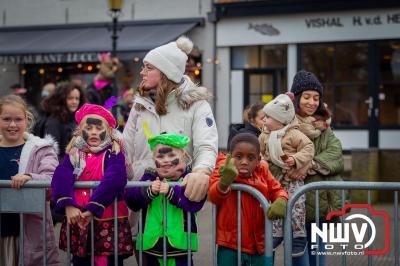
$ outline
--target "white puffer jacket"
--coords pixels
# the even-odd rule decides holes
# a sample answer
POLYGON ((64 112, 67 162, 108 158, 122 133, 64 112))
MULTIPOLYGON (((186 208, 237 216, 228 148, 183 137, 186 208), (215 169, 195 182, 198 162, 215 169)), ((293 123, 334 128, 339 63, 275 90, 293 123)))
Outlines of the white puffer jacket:
POLYGON ((134 174, 134 180, 139 180, 143 174, 145 169, 149 167, 155 167, 152 158, 152 154, 145 135, 142 122, 147 121, 152 135, 155 136, 164 132, 189 136, 191 141, 187 148, 187 152, 193 157, 193 169, 200 168, 206 168, 212 171, 214 167, 218 150, 218 135, 213 114, 210 106, 207 101, 211 96, 206 88, 197 86, 186 76, 184 76, 184 82, 175 90, 170 93, 167 98, 167 107, 168 113, 160 117, 156 112, 154 102, 149 98, 136 95, 135 100, 123 133, 124 138, 128 151, 128 157, 132 163, 134 174))

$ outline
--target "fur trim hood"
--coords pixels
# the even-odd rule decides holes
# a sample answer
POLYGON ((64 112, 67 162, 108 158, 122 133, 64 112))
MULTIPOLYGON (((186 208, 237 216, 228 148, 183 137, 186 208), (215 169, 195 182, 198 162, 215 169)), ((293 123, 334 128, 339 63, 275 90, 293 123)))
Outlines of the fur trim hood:
MULTIPOLYGON (((54 138, 50 135, 47 135, 43 138, 41 138, 32 134, 25 132, 24 134, 24 138, 26 141, 25 145, 29 145, 29 150, 34 148, 35 146, 38 150, 39 149, 43 147, 47 147, 48 146, 53 147, 57 154, 58 154, 59 150, 58 144, 54 138)), ((1 134, 0 137, 0 141, 1 141, 3 137, 1 134)))
POLYGON ((57 154, 59 154, 59 147, 57 142, 54 138, 54 137, 48 134, 43 138, 41 138, 32 134, 25 133, 24 136, 24 137, 26 140, 26 144, 27 144, 38 147, 36 148, 39 149, 43 147, 49 147, 47 146, 53 147, 57 154))
POLYGON ((199 86, 192 82, 188 76, 184 75, 182 84, 180 84, 176 91, 176 95, 178 103, 182 108, 183 109, 188 109, 193 103, 198 101, 200 100, 204 100, 208 101, 212 98, 212 94, 209 92, 207 88, 200 86, 199 86))

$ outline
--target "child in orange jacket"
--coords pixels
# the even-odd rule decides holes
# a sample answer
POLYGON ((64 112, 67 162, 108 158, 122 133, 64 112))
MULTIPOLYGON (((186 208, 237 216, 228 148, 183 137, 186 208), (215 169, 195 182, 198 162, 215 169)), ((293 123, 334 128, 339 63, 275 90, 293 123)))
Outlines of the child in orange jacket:
MULTIPOLYGON (((232 139, 230 147, 230 155, 227 156, 220 154, 217 160, 216 167, 210 179, 209 194, 209 200, 217 206, 217 235, 216 239, 218 244, 217 261, 217 265, 236 265, 237 261, 237 193, 231 192, 230 186, 233 182, 243 184, 249 185, 260 191, 269 201, 273 202, 268 210, 267 214, 269 219, 273 220, 285 217, 288 194, 275 179, 270 172, 267 164, 260 162, 260 145, 257 138, 253 135, 248 133, 239 133, 232 139)), ((241 199, 241 236, 242 240, 241 247, 241 261, 251 260, 253 264, 264 265, 264 222, 265 224, 264 213, 259 202, 249 194, 242 192, 241 199)))

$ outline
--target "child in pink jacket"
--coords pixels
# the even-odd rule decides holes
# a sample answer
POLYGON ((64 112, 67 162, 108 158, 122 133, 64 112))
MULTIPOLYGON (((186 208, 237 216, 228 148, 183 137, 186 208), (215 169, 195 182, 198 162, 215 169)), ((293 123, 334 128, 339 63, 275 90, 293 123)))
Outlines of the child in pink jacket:
MULTIPOLYGON (((10 95, 0 98, 0 173, 2 173, 0 178, 4 180, 11 180, 12 187, 19 190, 27 181, 44 180, 51 180, 54 171, 58 163, 57 155, 54 147, 55 142, 49 138, 43 139, 27 133, 27 129, 33 120, 32 114, 28 111, 26 103, 21 97, 14 95, 10 95)), ((1 215, 0 260, 0 265, 19 265, 19 249, 23 248, 24 258, 24 265, 43 265, 43 241, 46 241, 46 259, 47 265, 59 265, 58 249, 55 240, 51 214, 48 201, 46 204, 46 239, 42 240, 42 216, 37 214, 23 214, 24 234, 23 233, 24 247, 19 247, 20 218, 19 214, 9 213, 1 215)))

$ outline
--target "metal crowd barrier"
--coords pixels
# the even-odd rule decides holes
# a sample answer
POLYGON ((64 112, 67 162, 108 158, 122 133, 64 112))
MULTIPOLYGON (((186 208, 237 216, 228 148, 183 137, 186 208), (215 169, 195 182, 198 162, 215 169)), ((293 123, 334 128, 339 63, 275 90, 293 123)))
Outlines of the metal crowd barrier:
MULTIPOLYGON (((324 181, 320 182, 316 182, 310 183, 298 189, 289 200, 287 205, 286 216, 284 223, 284 266, 292 266, 292 230, 291 219, 290 219, 295 202, 306 192, 315 191, 315 215, 316 219, 315 222, 318 228, 319 226, 319 190, 342 190, 341 197, 342 208, 344 207, 345 201, 345 190, 368 190, 367 204, 371 204, 371 190, 389 190, 394 191, 394 207, 393 211, 394 219, 394 227, 395 235, 394 239, 395 257, 395 265, 399 266, 399 235, 398 218, 399 220, 398 211, 398 192, 400 189, 400 182, 363 182, 341 181, 324 181)), ((316 265, 319 265, 319 259, 318 248, 317 246, 316 259, 316 265)), ((346 265, 346 256, 342 256, 341 263, 342 265, 346 265)), ((372 256, 368 256, 368 266, 372 265, 372 256)), ((319 240, 317 236, 315 245, 319 246, 319 240)), ((368 217, 370 217, 370 213, 368 213, 368 217)))
MULTIPOLYGON (((267 215, 267 211, 269 207, 269 203, 262 193, 256 189, 250 186, 242 184, 232 184, 230 189, 237 191, 237 214, 238 212, 237 221, 238 226, 237 233, 238 231, 237 244, 238 248, 237 253, 237 265, 241 265, 241 201, 241 193, 244 192, 248 193, 258 200, 260 204, 264 211, 265 219, 265 224, 264 228, 265 236, 264 261, 264 265, 273 265, 273 249, 272 242, 273 244, 272 227, 272 222, 268 219, 267 215)), ((216 244, 216 217, 217 207, 213 204, 212 211, 213 220, 212 227, 212 232, 213 254, 213 266, 217 265, 216 256, 217 247, 216 244)))
MULTIPOLYGON (((44 241, 46 239, 46 204, 46 190, 51 187, 50 181, 32 181, 27 183, 19 190, 11 188, 11 182, 6 180, 0 180, 0 213, 20 213, 20 234, 19 241, 20 247, 19 259, 20 265, 24 266, 24 256, 23 252, 24 238, 24 231, 23 214, 41 214, 43 218, 43 231, 42 235, 44 241)), ((245 192, 250 194, 258 200, 265 213, 265 259, 266 265, 272 265, 272 255, 273 251, 272 242, 272 223, 268 219, 266 215, 269 204, 263 195, 257 190, 249 186, 241 184, 233 184, 231 189, 237 191, 238 197, 238 265, 241 265, 241 193, 245 192)), ((215 226, 216 222, 216 207, 213 205, 212 239, 213 265, 216 265, 216 230, 215 226)), ((166 231, 166 202, 164 196, 163 205, 164 210, 163 225, 164 230, 163 243, 163 264, 167 265, 167 241, 165 233, 166 231)), ((187 257, 189 266, 191 265, 191 255, 192 255, 190 234, 191 230, 191 213, 187 211, 188 251, 187 257)), ((118 247, 117 199, 114 202, 114 247, 118 247)), ((92 190, 98 186, 100 182, 75 182, 75 188, 84 188, 92 190)), ((94 265, 94 225, 92 220, 90 224, 91 236, 91 265, 94 265)), ((67 223, 67 265, 71 265, 70 242, 70 227, 67 223)), ((130 181, 125 188, 140 187, 147 187, 151 185, 151 182, 146 182, 130 181)), ((143 255, 142 244, 140 241, 139 248, 139 255, 138 259, 139 265, 143 265, 143 255)), ((142 210, 139 213, 139 232, 142 232, 142 210)), ((114 265, 118 265, 118 252, 114 252, 114 265)), ((47 258, 46 253, 46 241, 43 242, 44 258, 47 258)), ((43 259, 43 265, 47 265, 46 259, 43 259)), ((177 185, 180 183, 171 183, 171 185, 177 185)))

